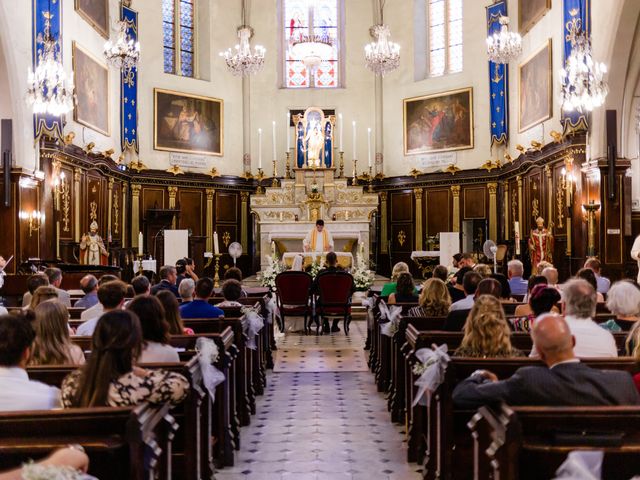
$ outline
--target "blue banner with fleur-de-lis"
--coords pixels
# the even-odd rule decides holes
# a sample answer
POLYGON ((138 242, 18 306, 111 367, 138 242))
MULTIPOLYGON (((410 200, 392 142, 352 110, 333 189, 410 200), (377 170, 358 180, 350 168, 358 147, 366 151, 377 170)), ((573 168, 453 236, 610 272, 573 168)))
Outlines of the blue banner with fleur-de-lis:
MULTIPOLYGON (((504 64, 500 64, 489 61, 490 109, 490 118, 491 146, 495 145, 506 144, 508 141, 508 65, 504 64)), ((503 0, 486 7, 487 19, 487 31, 488 35, 499 33, 501 28, 500 19, 503 16, 507 17, 507 5, 505 0, 503 0)))
MULTIPOLYGON (((49 33, 53 39, 58 41, 55 47, 57 57, 62 63, 62 51, 60 47, 62 39, 61 33, 62 29, 62 4, 61 0, 33 0, 32 7, 32 32, 33 36, 32 41, 32 61, 34 72, 39 62, 39 58, 43 55, 44 45, 42 42, 48 25, 49 33)), ((63 117, 44 113, 42 114, 34 114, 34 137, 36 141, 43 135, 47 135, 56 138, 62 138, 64 125, 63 117)))
MULTIPOLYGON (((583 31, 589 38, 591 30, 590 0, 564 0, 563 9, 563 31, 564 53, 564 62, 569 57, 572 51, 572 38, 578 32, 583 31)), ((571 133, 588 129, 588 114, 577 111, 567 112, 563 110, 561 120, 565 134, 571 133)))
MULTIPOLYGON (((137 114, 138 100, 137 83, 138 77, 137 66, 129 69, 123 68, 121 72, 121 147, 123 151, 129 148, 133 148, 137 154, 139 152, 138 135, 138 112, 137 114)), ((129 38, 136 42, 138 37, 138 13, 130 8, 123 5, 121 8, 121 19, 127 23, 127 34, 129 38)))

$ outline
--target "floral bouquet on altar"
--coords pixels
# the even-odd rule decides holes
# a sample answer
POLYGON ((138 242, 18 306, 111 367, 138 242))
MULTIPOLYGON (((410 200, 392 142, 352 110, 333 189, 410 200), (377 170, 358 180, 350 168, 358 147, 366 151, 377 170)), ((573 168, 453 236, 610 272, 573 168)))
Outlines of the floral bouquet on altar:
POLYGON ((262 272, 262 276, 260 282, 261 286, 270 288, 271 291, 275 291, 276 289, 275 279, 278 274, 286 270, 286 267, 279 261, 279 257, 275 253, 272 255, 268 255, 267 258, 268 265, 266 269, 262 272))
POLYGON ((352 274, 357 291, 365 291, 369 289, 373 284, 374 280, 374 274, 369 268, 368 262, 365 260, 363 248, 361 248, 357 258, 356 268, 352 272, 352 274))

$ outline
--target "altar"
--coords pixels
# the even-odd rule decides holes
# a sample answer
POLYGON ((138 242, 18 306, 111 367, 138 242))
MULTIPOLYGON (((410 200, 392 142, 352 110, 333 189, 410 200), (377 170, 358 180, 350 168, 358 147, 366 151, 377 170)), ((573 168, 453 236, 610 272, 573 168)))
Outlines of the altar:
MULTIPOLYGON (((320 261, 326 256, 326 253, 314 252, 287 252, 282 256, 284 265, 288 268, 292 267, 295 257, 299 255, 303 257, 303 269, 315 262, 320 261)), ((336 252, 338 265, 344 269, 350 270, 353 265, 353 254, 350 252, 336 252)))

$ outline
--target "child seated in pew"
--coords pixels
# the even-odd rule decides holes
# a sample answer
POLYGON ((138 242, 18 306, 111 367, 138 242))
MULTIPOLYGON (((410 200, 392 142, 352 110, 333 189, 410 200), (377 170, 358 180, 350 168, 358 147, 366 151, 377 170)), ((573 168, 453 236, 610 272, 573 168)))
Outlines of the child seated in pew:
POLYGON ((241 283, 237 280, 233 279, 227 279, 223 284, 222 289, 222 293, 225 300, 215 305, 218 307, 242 307, 243 305, 238 301, 242 296, 242 287, 241 283))
POLYGON ((133 299, 126 309, 136 314, 139 319, 142 330, 142 349, 139 360, 140 363, 150 363, 179 362, 179 356, 177 350, 172 347, 169 343, 169 325, 165 318, 165 311, 160 301, 154 296, 140 296, 133 299))
POLYGON ((35 319, 34 326, 36 334, 29 365, 49 365, 53 364, 76 365, 81 365, 85 363, 85 358, 82 349, 71 342, 68 323, 69 315, 67 308, 57 300, 51 300, 39 304, 35 309, 35 319))
MULTIPOLYGON (((164 308, 165 314, 165 318, 169 327, 169 335, 194 335, 193 329, 184 327, 179 310, 179 304, 175 296, 170 291, 160 291, 156 296, 164 308)), ((180 283, 182 284, 189 281, 193 282, 190 278, 186 278, 180 283)))
POLYGON ((137 366, 143 346, 143 336, 139 319, 133 311, 123 310, 115 310, 105 313, 99 320, 92 338, 91 354, 86 364, 80 369, 68 375, 62 383, 62 403, 65 408, 78 407, 111 406, 115 407, 136 405, 146 402, 157 404, 168 402, 176 404, 184 400, 189 391, 189 384, 186 378, 179 374, 159 369, 147 370, 137 366))

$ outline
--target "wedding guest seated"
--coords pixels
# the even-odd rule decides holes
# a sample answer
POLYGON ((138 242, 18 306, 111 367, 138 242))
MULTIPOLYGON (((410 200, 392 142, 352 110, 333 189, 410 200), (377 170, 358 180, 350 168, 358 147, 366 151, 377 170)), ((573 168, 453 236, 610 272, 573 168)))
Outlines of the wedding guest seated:
POLYGON ((403 272, 398 277, 396 285, 396 292, 389 295, 388 304, 405 303, 413 303, 418 302, 419 298, 415 291, 415 287, 412 275, 407 272, 403 272))
POLYGON ((530 309, 530 313, 525 317, 520 317, 512 319, 511 326, 515 331, 530 331, 536 318, 541 314, 550 312, 559 313, 556 303, 560 302, 561 296, 557 289, 544 284, 538 284, 533 289, 529 297, 529 301, 527 305, 530 309))
POLYGON ((384 284, 380 295, 384 297, 388 297, 391 293, 395 293, 396 289, 397 283, 398 278, 401 273, 408 273, 409 269, 408 265, 404 262, 397 262, 392 269, 391 282, 384 284))
POLYGON ((637 285, 629 281, 624 281, 615 282, 608 291, 606 305, 610 312, 616 316, 616 323, 627 326, 635 326, 640 318, 640 290, 637 285))
MULTIPOLYGON (((633 357, 636 361, 640 362, 640 322, 636 322, 630 331, 627 337, 625 344, 625 352, 627 356, 633 357)), ((640 372, 633 375, 633 379, 637 389, 640 391, 640 372)))
POLYGON ((545 260, 543 260, 539 262, 536 267, 536 271, 538 272, 538 275, 541 275, 544 269, 547 268, 553 268, 553 264, 545 260))
POLYGON ((472 308, 474 300, 474 296, 479 283, 482 281, 482 277, 477 272, 469 271, 463 272, 464 268, 459 270, 459 275, 462 271, 463 275, 461 284, 464 291, 465 298, 451 304, 450 311, 461 310, 469 310, 472 308))
POLYGON ((477 298, 464 326, 464 336, 459 348, 454 352, 454 356, 475 357, 481 358, 494 357, 520 357, 525 355, 519 350, 511 346, 510 338, 511 332, 500 302, 495 296, 484 294, 477 298))
POLYGON ((0 472, 0 480, 20 480, 32 478, 36 475, 40 478, 41 468, 46 468, 48 473, 51 468, 60 468, 64 473, 60 473, 60 478, 85 478, 81 475, 68 473, 70 469, 81 474, 87 472, 89 467, 89 458, 80 445, 74 445, 68 447, 57 449, 43 459, 36 462, 25 463, 21 467, 7 471, 0 472))
POLYGON ((97 278, 93 275, 88 274, 84 276, 80 281, 80 286, 85 295, 74 304, 74 307, 79 308, 90 308, 98 303, 97 292, 98 286, 98 282, 97 278))
POLYGON ((432 277, 424 282, 422 290, 419 297, 419 305, 410 309, 409 316, 420 317, 438 317, 447 316, 451 303, 451 299, 445 282, 439 278, 432 277))
POLYGON ((29 380, 28 375, 25 369, 29 362, 32 352, 32 347, 35 337, 35 333, 30 321, 26 320, 24 315, 0 315, 0 411, 35 410, 46 410, 60 407, 60 392, 57 388, 49 386, 39 382, 29 380))
POLYGON ((135 296, 142 295, 149 295, 150 293, 151 287, 149 279, 143 275, 138 275, 132 279, 131 284, 133 287, 135 296))
POLYGON ((327 252, 325 260, 325 264, 322 271, 334 272, 337 271, 345 271, 342 267, 338 265, 338 260, 336 252, 327 252))
POLYGON ((176 261, 176 272, 177 274, 176 283, 177 288, 185 278, 191 278, 194 282, 198 280, 198 275, 194 272, 195 265, 193 259, 185 257, 176 261))
POLYGON ((446 284, 449 278, 449 272, 446 266, 442 265, 437 265, 433 270, 432 274, 432 278, 436 278, 442 280, 446 284))
POLYGON ((576 273, 575 278, 582 279, 586 281, 596 290, 597 296, 597 303, 603 303, 605 302, 603 294, 597 291, 597 280, 594 271, 588 268, 582 268, 576 273))
MULTIPOLYGON (((98 294, 99 304, 92 308, 93 312, 93 316, 79 325, 76 331, 76 335, 81 336, 92 336, 100 317, 105 313, 114 310, 120 310, 124 304, 126 293, 126 284, 119 280, 112 281, 108 281, 100 286, 98 290, 98 294)), ((87 313, 86 310, 83 314, 87 313)))
POLYGON ((511 290, 508 279, 504 274, 500 273, 492 273, 491 278, 497 280, 501 287, 501 291, 500 300, 503 303, 514 303, 515 301, 511 295, 511 290))
POLYGON ((42 303, 35 308, 35 318, 34 327, 36 335, 32 350, 30 365, 53 365, 57 364, 72 365, 81 365, 85 363, 84 353, 80 347, 71 342, 68 322, 69 316, 67 308, 58 301, 48 301, 42 303))
POLYGON ((142 349, 139 359, 139 363, 148 363, 179 362, 179 357, 177 350, 169 344, 170 337, 169 330, 169 325, 165 316, 165 311, 160 301, 154 296, 141 296, 133 299, 126 309, 134 313, 139 319, 142 330, 142 349))
MULTIPOLYGON (((443 330, 448 331, 462 331, 472 308, 464 309, 450 310, 444 323, 443 330)), ((473 307, 478 297, 482 295, 490 295, 499 300, 501 293, 501 288, 500 283, 496 280, 491 278, 487 278, 481 280, 477 285, 474 294, 470 296, 473 300, 471 307, 473 307)), ((471 272, 474 273, 478 275, 476 272, 471 272)))
POLYGON ((36 289, 41 286, 49 286, 49 279, 44 273, 40 272, 30 276, 27 281, 27 287, 28 291, 23 295, 22 306, 24 308, 30 308, 31 299, 36 289))
POLYGON ((523 279, 524 269, 523 263, 519 260, 515 260, 515 259, 508 262, 508 274, 509 282, 511 289, 512 295, 525 295, 527 292, 527 281, 523 279))
MULTIPOLYGON (((67 376, 62 383, 62 402, 64 407, 131 406, 145 402, 156 403, 170 402, 176 404, 184 400, 189 390, 189 384, 186 378, 179 374, 158 369, 148 370, 135 366, 143 346, 142 331, 139 320, 133 312, 125 310, 109 311, 101 317, 92 340, 91 354, 85 366, 67 376)), ((136 300, 147 298, 138 296, 136 300)))
POLYGON ((476 264, 473 270, 481 275, 483 279, 485 278, 489 278, 492 274, 493 273, 492 269, 489 265, 483 264, 476 264))
POLYGON ((521 305, 518 305, 515 310, 514 315, 521 317, 525 317, 532 313, 529 303, 529 299, 532 291, 538 285, 547 285, 547 280, 545 276, 539 275, 531 275, 528 281, 527 292, 524 299, 526 303, 521 305))
MULTIPOLYGON (((104 312, 103 308, 99 301, 96 305, 82 312, 80 318, 83 323, 90 320, 99 318, 104 312)), ((109 274, 101 276, 98 282, 98 290, 103 285, 109 282, 121 280, 117 276, 109 274)), ((125 298, 126 296, 126 284, 125 286, 125 298)))
POLYGON ((468 272, 472 271, 471 267, 463 267, 458 269, 451 281, 447 283, 447 287, 450 295, 452 299, 452 303, 454 303, 465 298, 465 294, 464 290, 463 281, 464 275, 468 272))
POLYGON ((608 278, 601 276, 601 262, 597 258, 593 257, 587 259, 584 265, 584 269, 585 268, 591 269, 594 273, 596 277, 597 287, 597 291, 602 294, 607 294, 610 288, 611 284, 610 280, 608 278))
POLYGON ((207 277, 203 277, 196 282, 195 291, 195 297, 193 301, 180 306, 180 314, 182 319, 199 318, 217 318, 225 315, 221 309, 207 303, 213 291, 214 287, 213 280, 207 277))
POLYGON ((558 288, 559 275, 557 269, 553 267, 547 267, 541 271, 541 275, 547 278, 548 285, 555 288, 558 288))
MULTIPOLYGON (((563 299, 563 308, 566 322, 575 340, 575 355, 581 358, 598 357, 618 357, 616 341, 610 332, 602 328, 592 320, 596 312, 596 292, 592 285, 581 279, 574 279, 569 281, 564 285, 562 293, 563 299)), ((534 344, 530 356, 537 357, 538 353, 534 344)))
POLYGON ((639 403, 639 398, 630 374, 624 371, 611 371, 594 369, 581 363, 574 352, 575 339, 569 326, 559 314, 544 314, 537 320, 532 331, 533 342, 546 366, 529 366, 520 368, 508 379, 499 381, 494 373, 484 370, 476 371, 467 379, 459 383, 453 391, 453 403, 459 408, 474 409, 486 404, 504 402, 510 405, 559 406, 635 405, 639 403))
POLYGON ((474 257, 473 254, 467 253, 463 253, 461 256, 460 260, 458 262, 458 266, 459 268, 468 267, 472 269, 476 266, 476 262, 474 257))
POLYGON ((40 304, 46 301, 53 300, 59 301, 58 290, 51 286, 41 286, 36 289, 32 297, 28 308, 33 310, 40 304))
POLYGON ((225 300, 217 304, 218 307, 242 307, 243 305, 238 301, 242 296, 242 286, 240 282, 233 279, 225 280, 222 286, 222 293, 225 300))
POLYGON ((47 268, 44 272, 47 276, 49 280, 49 284, 55 288, 58 293, 58 299, 61 303, 67 307, 71 307, 70 295, 67 291, 60 288, 61 286, 63 277, 62 272, 59 268, 47 268))
POLYGON ((176 268, 170 265, 166 265, 161 267, 159 273, 161 281, 155 285, 151 289, 151 294, 156 295, 159 291, 164 290, 170 290, 178 299, 179 295, 176 284, 177 276, 176 268))
POLYGON ((179 293, 181 300, 181 305, 185 305, 190 302, 193 301, 195 288, 195 282, 190 278, 185 278, 180 284, 178 288, 179 293))
MULTIPOLYGON (((161 303, 165 313, 165 319, 168 325, 170 335, 193 335, 194 333, 193 329, 184 327, 181 317, 180 318, 179 305, 180 305, 174 295, 166 290, 158 293, 156 297, 161 303)), ((190 279, 185 279, 181 284, 187 281, 193 281, 190 279)))

